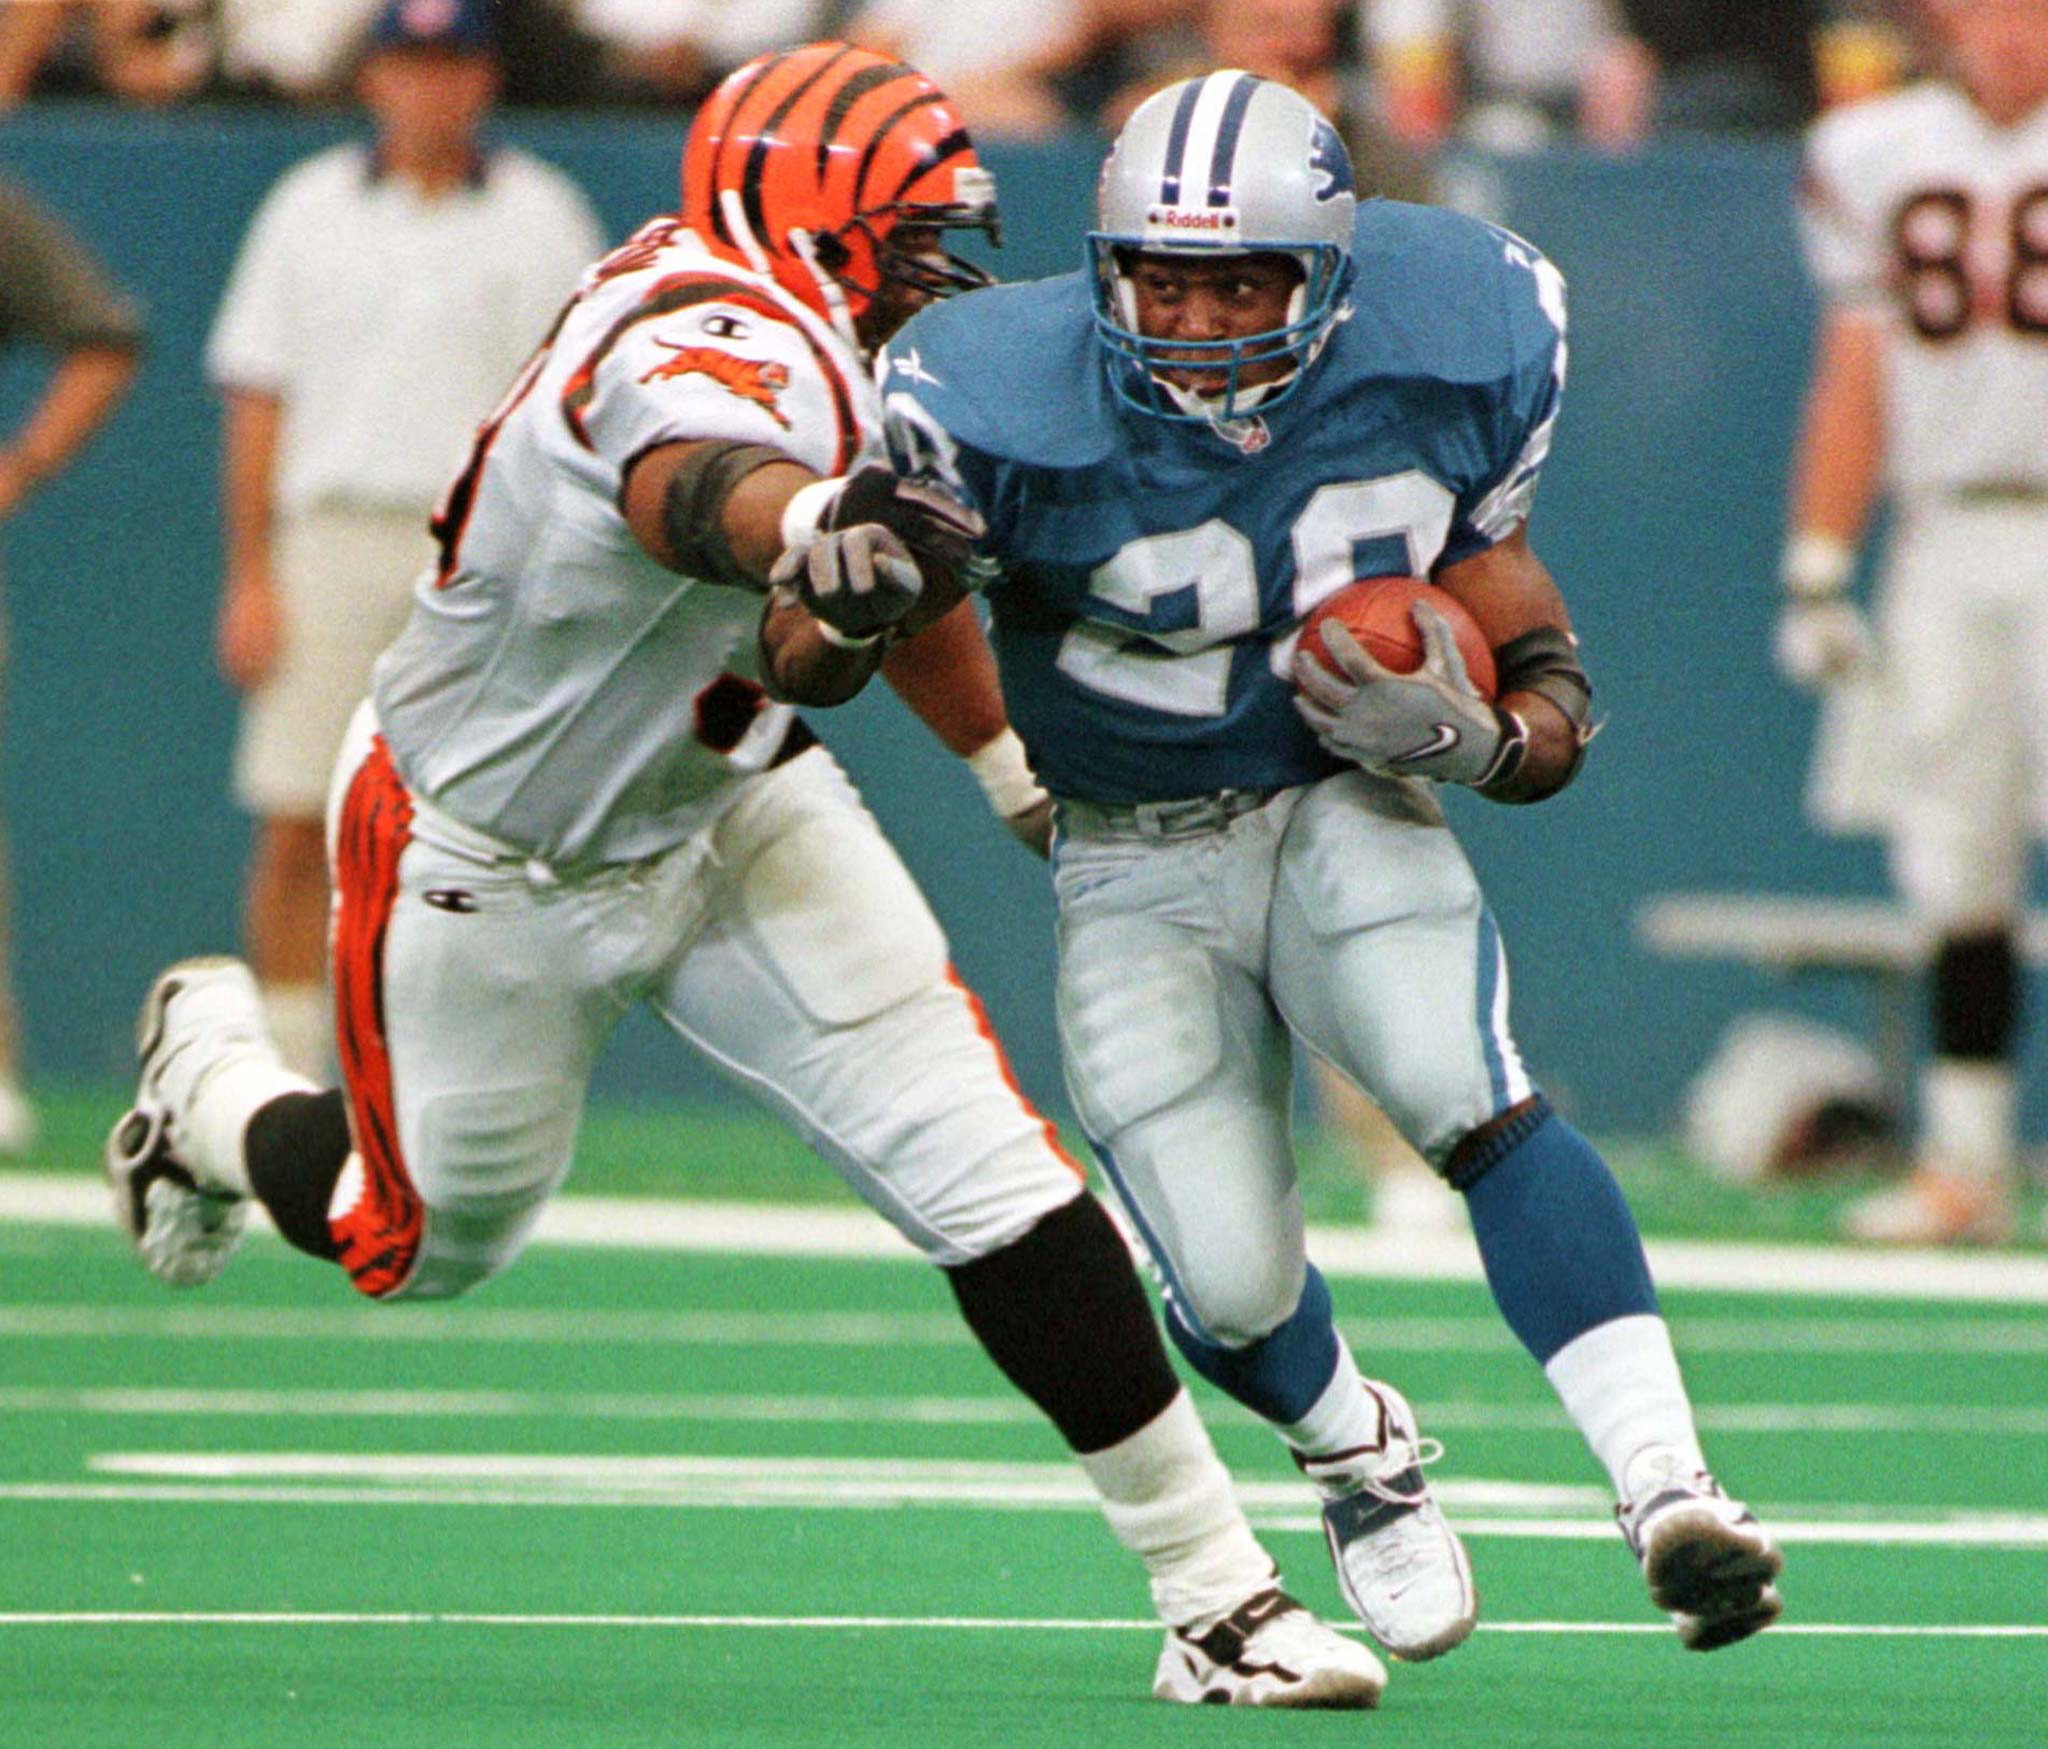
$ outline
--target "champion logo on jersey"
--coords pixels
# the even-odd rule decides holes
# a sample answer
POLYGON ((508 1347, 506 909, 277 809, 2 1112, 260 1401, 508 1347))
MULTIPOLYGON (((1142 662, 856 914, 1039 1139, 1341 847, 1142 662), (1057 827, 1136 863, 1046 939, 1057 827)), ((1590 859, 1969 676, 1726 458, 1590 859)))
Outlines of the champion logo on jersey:
POLYGON ((786 430, 792 423, 778 405, 791 380, 789 368, 779 361, 746 359, 714 348, 670 342, 657 337, 654 342, 672 355, 645 372, 638 381, 644 384, 698 374, 705 375, 732 394, 765 410, 786 430))

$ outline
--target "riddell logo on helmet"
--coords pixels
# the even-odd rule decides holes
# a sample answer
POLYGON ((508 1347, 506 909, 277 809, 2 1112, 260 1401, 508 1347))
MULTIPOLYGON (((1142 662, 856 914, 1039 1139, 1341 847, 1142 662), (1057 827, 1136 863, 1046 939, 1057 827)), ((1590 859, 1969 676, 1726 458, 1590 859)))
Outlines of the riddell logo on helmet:
POLYGON ((763 409, 787 430, 791 422, 778 405, 791 380, 787 366, 777 361, 747 359, 713 348, 673 343, 656 337, 656 342, 672 355, 651 368, 639 379, 643 383, 671 380, 693 374, 704 374, 732 394, 763 409))
POLYGON ((1195 209, 1155 206, 1146 213, 1148 227, 1175 232, 1194 232, 1217 233, 1237 230, 1240 218, 1234 209, 1195 209))

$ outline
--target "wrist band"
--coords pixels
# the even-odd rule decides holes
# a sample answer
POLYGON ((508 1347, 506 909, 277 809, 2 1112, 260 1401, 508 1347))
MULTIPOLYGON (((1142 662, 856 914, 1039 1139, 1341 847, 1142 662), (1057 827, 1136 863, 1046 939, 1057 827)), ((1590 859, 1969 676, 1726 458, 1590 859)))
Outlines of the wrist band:
POLYGON ((1023 745, 1013 729, 1008 727, 964 760, 979 783, 994 813, 1007 820, 1036 806, 1046 795, 1032 772, 1023 745))
POLYGON ((841 650, 855 651, 868 649, 880 642, 882 636, 880 632, 861 636, 853 636, 842 632, 823 619, 813 614, 813 619, 822 638, 830 645, 841 650))
POLYGON ((816 539, 822 522, 846 484, 843 477, 832 477, 814 481, 798 489, 785 506, 779 525, 780 540, 785 551, 807 549, 816 539))
POLYGON ((1796 534, 1787 544, 1781 561, 1780 578, 1787 595, 1799 601, 1817 601, 1842 594, 1850 582, 1855 562, 1855 550, 1848 541, 1831 534, 1809 531, 1796 534))

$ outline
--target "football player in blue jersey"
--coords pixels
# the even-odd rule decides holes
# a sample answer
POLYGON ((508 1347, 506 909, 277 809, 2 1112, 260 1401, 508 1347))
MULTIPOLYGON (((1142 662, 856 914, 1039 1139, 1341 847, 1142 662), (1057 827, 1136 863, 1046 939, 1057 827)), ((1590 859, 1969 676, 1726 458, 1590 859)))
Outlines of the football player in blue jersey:
POLYGON ((1072 1102, 1163 1276, 1172 1334, 1195 1369, 1273 1424, 1317 1488, 1342 1587, 1376 1637, 1399 1657, 1429 1658, 1459 1643, 1475 1618, 1470 1568, 1422 1473, 1436 1451, 1397 1390, 1359 1374, 1309 1260, 1289 1136, 1291 1035, 1343 1070, 1466 1199, 1493 1295, 1614 1481, 1621 1527, 1686 1645, 1711 1650, 1772 1621, 1780 1557, 1760 1525, 1709 1475, 1633 1219, 1606 1165, 1530 1083, 1509 1030, 1506 963, 1493 920, 1434 791, 1455 782, 1502 803, 1538 802, 1572 781, 1591 735, 1590 690, 1562 598, 1524 533, 1565 377, 1565 287, 1551 263, 1511 233, 1434 209, 1356 198, 1345 148, 1325 118, 1288 88, 1227 70, 1169 87, 1133 114, 1106 161, 1083 272, 935 304, 901 330, 881 369, 899 471, 942 484, 980 512, 995 648, 1012 717, 1057 808, 1058 1016, 1072 1102), (1429 657, 1413 675, 1388 673, 1338 628, 1325 634, 1334 668, 1295 653, 1303 616, 1354 578, 1390 572, 1430 577, 1467 607, 1496 653, 1498 701, 1472 688, 1442 616, 1417 611, 1429 657))

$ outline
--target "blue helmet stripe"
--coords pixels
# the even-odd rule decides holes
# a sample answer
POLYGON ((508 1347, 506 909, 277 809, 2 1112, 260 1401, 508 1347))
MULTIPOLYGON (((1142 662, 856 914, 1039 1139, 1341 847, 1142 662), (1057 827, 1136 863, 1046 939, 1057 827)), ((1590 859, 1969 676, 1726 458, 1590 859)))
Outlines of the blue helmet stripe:
POLYGON ((1246 112, 1259 81, 1249 73, 1239 76, 1227 99, 1218 128, 1209 174, 1208 204, 1214 208, 1231 204, 1233 163, 1246 112))
POLYGON ((1184 159, 1194 110, 1207 80, 1194 79, 1187 82, 1178 100, 1170 126, 1163 167, 1160 200, 1163 205, 1176 205, 1180 202, 1184 159))

